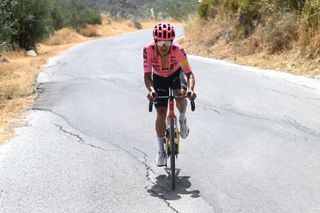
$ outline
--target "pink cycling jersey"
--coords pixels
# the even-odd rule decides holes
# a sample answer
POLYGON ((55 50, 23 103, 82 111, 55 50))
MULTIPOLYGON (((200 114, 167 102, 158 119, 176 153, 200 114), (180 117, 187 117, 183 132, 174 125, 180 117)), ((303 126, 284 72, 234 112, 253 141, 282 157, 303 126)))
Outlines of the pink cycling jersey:
POLYGON ((192 71, 188 62, 186 54, 181 46, 174 42, 173 42, 170 50, 168 64, 169 70, 163 70, 161 61, 160 56, 157 51, 157 47, 155 43, 156 42, 152 42, 145 46, 143 50, 144 66, 144 73, 152 73, 152 72, 157 75, 164 77, 168 77, 172 75, 174 73, 181 67, 183 71, 185 74, 193 72, 192 71))

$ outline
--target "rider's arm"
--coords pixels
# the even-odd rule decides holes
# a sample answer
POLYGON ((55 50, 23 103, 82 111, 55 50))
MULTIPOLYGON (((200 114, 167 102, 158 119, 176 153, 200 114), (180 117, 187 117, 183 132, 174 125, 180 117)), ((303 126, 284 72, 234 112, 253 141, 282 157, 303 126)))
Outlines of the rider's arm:
POLYGON ((153 92, 155 91, 153 85, 153 81, 151 75, 151 73, 145 73, 144 75, 144 79, 145 85, 148 91, 149 92, 153 92))
POLYGON ((190 65, 188 61, 187 56, 183 48, 180 45, 180 51, 177 51, 177 57, 180 62, 181 67, 183 71, 186 75, 187 79, 188 95, 191 100, 194 100, 196 97, 196 95, 194 91, 195 85, 195 77, 191 69, 190 65))
POLYGON ((155 97, 155 91, 153 86, 152 73, 152 64, 151 59, 148 53, 148 51, 146 47, 144 47, 143 51, 144 69, 144 79, 145 85, 148 91, 148 93, 147 98, 151 101, 153 101, 155 97))
POLYGON ((150 92, 154 91, 153 87, 153 83, 151 75, 152 71, 152 65, 151 61, 150 54, 148 54, 148 50, 147 47, 144 47, 143 50, 143 54, 144 72, 144 78, 145 86, 147 87, 148 91, 149 92, 150 92))
POLYGON ((188 90, 193 92, 194 91, 195 83, 195 77, 193 73, 191 72, 192 73, 188 73, 186 74, 187 80, 187 82, 188 90))
POLYGON ((189 62, 187 58, 187 56, 184 50, 181 46, 179 46, 180 48, 176 53, 178 54, 176 55, 181 67, 185 74, 190 73, 192 72, 189 62))
POLYGON ((195 81, 195 77, 193 73, 194 72, 191 72, 186 74, 187 78, 187 84, 188 90, 187 95, 190 100, 192 100, 196 99, 197 96, 195 92, 194 93, 195 81))
POLYGON ((156 93, 153 86, 152 74, 150 73, 145 73, 144 75, 144 79, 145 85, 148 91, 148 93, 147 97, 149 100, 150 101, 154 101, 156 97, 156 93))
POLYGON ((147 47, 144 47, 143 50, 143 59, 144 73, 151 73, 152 71, 152 62, 150 56, 150 54, 148 54, 148 50, 147 47))

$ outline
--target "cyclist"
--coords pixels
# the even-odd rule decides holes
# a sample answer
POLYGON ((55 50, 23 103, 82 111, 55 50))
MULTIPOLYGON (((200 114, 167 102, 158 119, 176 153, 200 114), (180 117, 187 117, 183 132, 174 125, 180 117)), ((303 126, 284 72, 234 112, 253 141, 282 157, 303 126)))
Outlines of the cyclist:
MULTIPOLYGON (((166 165, 167 156, 165 155, 164 148, 166 125, 165 118, 166 120, 168 100, 166 99, 156 99, 157 96, 169 96, 169 88, 173 88, 175 96, 181 96, 187 94, 189 99, 193 101, 196 97, 196 93, 194 92, 195 82, 195 78, 188 61, 186 54, 181 46, 174 42, 173 41, 175 37, 175 30, 173 26, 168 23, 158 23, 153 30, 153 36, 154 40, 144 47, 143 51, 144 67, 144 77, 145 85, 148 91, 147 99, 154 102, 157 112, 157 116, 155 126, 157 136, 158 154, 156 160, 156 166, 162 166, 166 165), (185 80, 184 75, 186 76, 187 80, 185 80)), ((189 134, 189 129, 187 125, 186 115, 186 107, 187 103, 186 99, 176 99, 176 105, 179 111, 180 135, 184 140, 189 134)))

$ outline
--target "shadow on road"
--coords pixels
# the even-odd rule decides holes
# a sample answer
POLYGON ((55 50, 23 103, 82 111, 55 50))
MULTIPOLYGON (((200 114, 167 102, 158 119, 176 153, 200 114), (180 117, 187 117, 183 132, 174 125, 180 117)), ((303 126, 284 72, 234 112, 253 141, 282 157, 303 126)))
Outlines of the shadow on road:
POLYGON ((189 191, 188 189, 191 187, 191 183, 189 180, 190 176, 181 176, 177 175, 176 180, 176 187, 175 191, 171 190, 171 176, 169 175, 159 175, 156 179, 155 185, 151 187, 151 188, 147 190, 150 195, 156 197, 167 200, 177 200, 182 198, 181 194, 182 195, 190 195, 190 197, 195 198, 199 198, 200 196, 200 191, 198 190, 189 191))

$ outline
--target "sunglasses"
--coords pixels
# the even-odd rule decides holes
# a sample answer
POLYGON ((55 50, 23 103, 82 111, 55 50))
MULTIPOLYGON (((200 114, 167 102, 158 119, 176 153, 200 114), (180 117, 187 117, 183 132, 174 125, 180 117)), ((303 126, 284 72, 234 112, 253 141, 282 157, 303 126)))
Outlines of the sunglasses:
POLYGON ((167 46, 171 46, 172 45, 172 41, 158 41, 156 42, 157 46, 164 46, 162 45, 169 47, 167 46))

